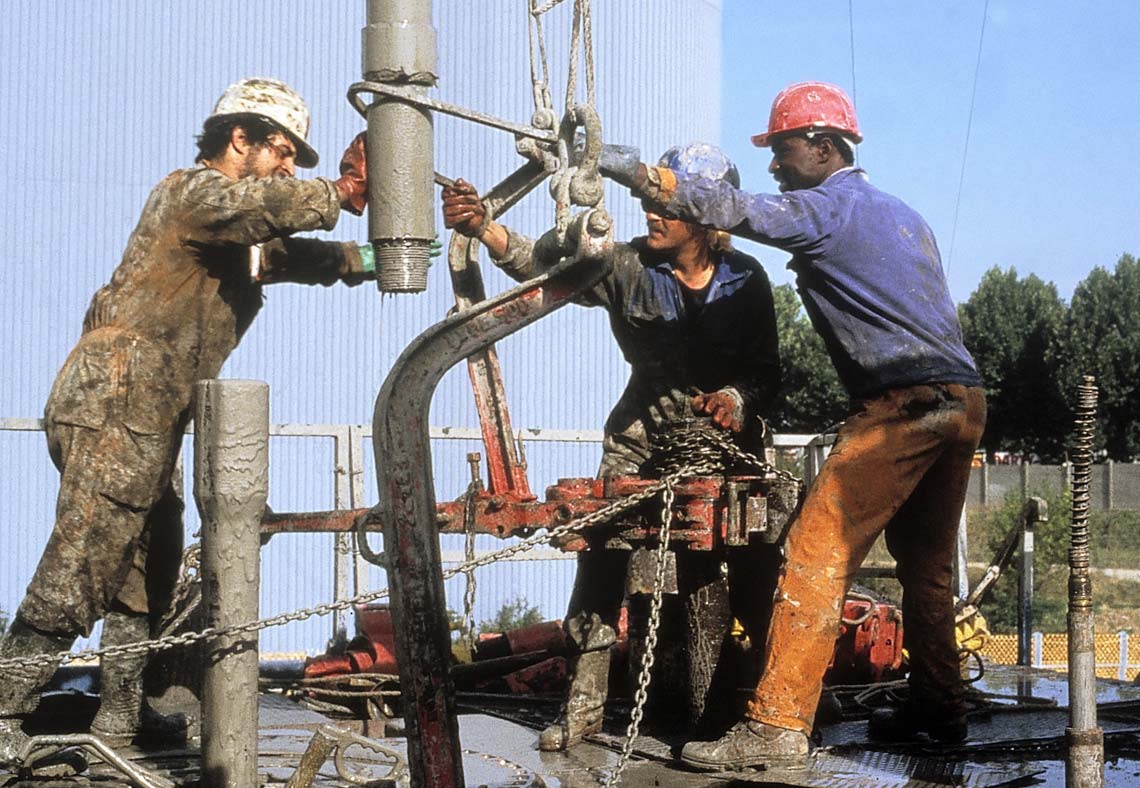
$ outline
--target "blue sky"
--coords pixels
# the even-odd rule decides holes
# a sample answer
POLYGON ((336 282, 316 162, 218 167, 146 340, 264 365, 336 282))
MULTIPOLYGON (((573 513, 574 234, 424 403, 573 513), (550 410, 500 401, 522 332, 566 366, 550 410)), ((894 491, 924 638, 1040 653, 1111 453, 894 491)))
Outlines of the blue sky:
MULTIPOLYGON (((812 79, 834 82, 854 93, 863 135, 859 161, 879 187, 900 196, 923 214, 938 236, 954 300, 966 300, 985 271, 995 265, 1055 282, 1064 299, 1095 265, 1111 269, 1122 252, 1140 254, 1140 221, 1132 178, 1137 170, 1135 133, 1140 125, 1140 4, 1128 0, 1081 2, 989 0, 924 1, 912 0, 817 0, 809 4, 752 0, 723 0, 722 144, 741 169, 745 189, 772 192, 767 151, 751 147, 748 136, 765 129, 772 97, 787 83, 812 79), (966 140, 984 10, 986 18, 968 148, 966 140), (960 204, 956 207, 965 153, 965 171, 960 204)), ((782 252, 747 244, 761 260, 775 283, 791 281, 782 252)))

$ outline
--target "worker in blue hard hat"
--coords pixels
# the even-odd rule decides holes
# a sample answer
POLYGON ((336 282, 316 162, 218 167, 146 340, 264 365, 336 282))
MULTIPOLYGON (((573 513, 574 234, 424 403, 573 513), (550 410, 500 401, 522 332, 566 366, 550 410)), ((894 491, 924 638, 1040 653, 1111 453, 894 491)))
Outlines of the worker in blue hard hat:
MULTIPOLYGON (((279 281, 329 285, 340 280, 352 285, 371 278, 371 247, 290 236, 301 231, 334 228, 342 210, 362 213, 367 192, 363 135, 356 138, 342 157, 339 178, 295 179, 295 167, 315 167, 318 155, 308 143, 309 109, 297 93, 279 80, 256 78, 238 81, 225 91, 202 126, 195 166, 173 171, 153 189, 110 281, 93 295, 78 341, 56 378, 44 411, 49 453, 62 474, 53 530, 8 632, 0 640, 0 664, 18 658, 29 664, 0 668, 0 766, 14 761, 28 740, 20 725, 58 665, 56 655, 103 620, 101 647, 147 640, 169 607, 181 559, 183 505, 172 477, 190 415, 193 382, 215 377, 263 305, 263 284, 279 281)), ((90 730, 112 746, 152 735, 185 737, 186 727, 149 712, 144 703, 142 675, 146 654, 122 653, 101 658, 101 704, 90 730)))
POLYGON ((696 769, 720 770, 798 762, 806 756, 824 674, 833 652, 843 599, 873 542, 882 533, 897 565, 910 666, 908 703, 871 716, 870 734, 892 740, 922 737, 953 744, 968 737, 965 691, 960 675, 951 579, 954 546, 974 452, 984 429, 986 405, 981 378, 966 348, 933 233, 921 216, 903 201, 876 188, 855 164, 854 149, 862 140, 852 100, 836 85, 807 81, 786 87, 773 102, 767 131, 752 138, 755 145, 771 148, 770 170, 782 194, 746 194, 733 185, 662 166, 648 167, 628 155, 602 155, 600 170, 660 208, 690 221, 714 223, 744 237, 788 251, 807 314, 823 339, 851 401, 850 414, 786 537, 785 560, 766 649, 765 667, 743 720, 719 740, 686 744, 681 758, 696 769))
MULTIPOLYGON (((604 307, 609 312, 612 331, 631 369, 628 384, 606 421, 599 477, 650 473, 654 438, 676 421, 705 415, 750 451, 762 451, 762 419, 779 386, 780 370, 772 288, 758 261, 732 248, 726 232, 680 219, 656 206, 645 204, 646 235, 615 246, 612 270, 579 300, 583 305, 604 307)), ((572 658, 570 686, 561 718, 540 734, 541 750, 564 750, 601 727, 610 666, 609 646, 614 642, 629 553, 597 547, 579 554, 579 567, 565 625, 577 653, 572 658)), ((535 242, 491 220, 475 189, 461 180, 441 193, 445 226, 482 241, 497 265, 518 281, 530 279, 560 260, 552 232, 535 242)), ((660 165, 739 187, 739 173, 725 154, 714 145, 695 143, 666 151, 660 165)), ((774 585, 779 553, 772 547, 764 555, 747 559, 747 573, 730 563, 730 593, 766 579, 768 600, 774 585)), ((753 610, 737 612, 756 642, 762 642, 767 619, 763 590, 746 595, 753 610)))

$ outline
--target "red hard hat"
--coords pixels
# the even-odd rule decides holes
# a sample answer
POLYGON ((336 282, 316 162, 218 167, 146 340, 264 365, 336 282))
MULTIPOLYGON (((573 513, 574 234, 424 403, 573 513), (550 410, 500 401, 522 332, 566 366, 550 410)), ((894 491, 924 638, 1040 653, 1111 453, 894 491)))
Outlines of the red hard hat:
POLYGON ((857 143, 862 142, 854 106, 847 94, 838 86, 821 82, 804 82, 790 85, 779 93, 773 102, 767 132, 751 136, 752 143, 759 147, 768 146, 772 137, 783 133, 816 129, 840 132, 857 143))

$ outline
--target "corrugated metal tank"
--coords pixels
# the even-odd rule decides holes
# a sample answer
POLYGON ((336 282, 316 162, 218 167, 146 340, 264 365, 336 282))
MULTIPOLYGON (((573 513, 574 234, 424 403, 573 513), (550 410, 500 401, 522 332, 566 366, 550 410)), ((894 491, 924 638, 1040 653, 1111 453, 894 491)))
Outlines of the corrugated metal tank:
MULTIPOLYGON (((266 75, 286 80, 309 101, 313 116, 311 141, 324 158, 314 175, 334 175, 340 152, 364 123, 344 99, 348 85, 361 78, 360 47, 366 0, 155 3, 148 0, 105 0, 90 3, 14 0, 6 4, 0 42, 7 68, 0 70, 0 166, 9 184, 0 194, 6 260, 0 297, 6 383, 0 391, 0 418, 38 418, 54 376, 77 337, 89 297, 111 274, 151 187, 168 171, 192 163, 200 124, 225 86, 243 76, 266 75)), ((369 423, 376 393, 395 357, 418 332, 443 317, 452 302, 446 267, 441 261, 430 272, 428 293, 382 298, 373 286, 324 288, 283 285, 267 288, 266 306, 222 374, 268 381, 273 422, 369 423)), ((593 4, 598 106, 607 141, 639 145, 648 159, 677 142, 718 139, 720 115, 720 4, 715 0, 600 0, 593 4)), ((598 429, 628 376, 601 311, 569 307, 498 344, 515 427, 598 429)), ((439 46, 439 99, 526 123, 532 111, 528 50, 528 0, 438 0, 433 11, 439 46)), ((39 433, 0 431, 0 461, 5 481, 0 499, 0 608, 10 615, 21 598, 51 526, 57 480, 39 433)), ((326 601, 332 586, 331 538, 324 536, 277 536, 263 551, 263 615, 326 601)), ((333 454, 330 440, 275 438, 273 444, 270 504, 277 511, 333 508, 333 454)), ((436 117, 436 170, 488 188, 520 164, 511 135, 447 117, 436 117)), ((572 575, 572 562, 543 562, 483 576, 476 620, 491 618, 502 603, 520 595, 550 618, 561 616, 572 575)), ((529 450, 531 485, 538 492, 559 476, 592 475, 598 460, 598 447, 544 444, 529 450)), ((432 425, 476 426, 467 373, 459 366, 445 377, 431 406, 432 425)), ((568 0, 543 16, 555 108, 563 107, 572 3, 568 0)), ((330 630, 327 618, 263 632, 262 650, 322 650, 330 630)), ((434 453, 438 498, 461 495, 467 480, 464 453, 480 446, 451 442, 434 453)), ((553 226, 553 202, 543 186, 507 215, 504 222, 532 235, 553 226)), ((642 214, 626 192, 609 186, 606 198, 620 239, 640 234, 642 214)), ((330 238, 365 240, 366 222, 346 214, 330 238)), ((500 292, 511 282, 486 264, 487 291, 500 292)), ((368 503, 375 501, 370 444, 366 447, 368 503)), ((458 581, 449 590, 455 608, 461 607, 458 581)), ((189 492, 188 533, 197 520, 189 492)))

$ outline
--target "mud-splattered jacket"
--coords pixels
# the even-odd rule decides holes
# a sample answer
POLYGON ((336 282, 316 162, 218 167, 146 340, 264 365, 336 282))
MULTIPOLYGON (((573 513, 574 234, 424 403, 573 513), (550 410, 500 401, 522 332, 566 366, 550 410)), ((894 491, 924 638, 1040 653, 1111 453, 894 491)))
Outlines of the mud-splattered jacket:
POLYGON ((852 398, 867 398, 888 389, 931 383, 982 384, 973 361, 963 344, 955 307, 950 297, 935 239, 924 219, 902 201, 873 187, 861 169, 847 168, 830 175, 820 186, 777 195, 745 193, 717 180, 678 179, 667 209, 685 219, 724 228, 739 235, 792 252, 788 267, 796 273, 798 289, 810 319, 823 338, 843 384, 852 398))
MULTIPOLYGON (((341 279, 352 285, 365 279, 356 245, 287 236, 300 231, 334 228, 341 211, 333 182, 324 179, 250 178, 235 180, 212 168, 201 166, 172 172, 153 189, 121 260, 109 283, 95 293, 85 317, 79 346, 97 344, 110 333, 130 335, 137 343, 138 372, 148 378, 138 382, 154 391, 150 396, 139 392, 140 407, 163 412, 133 417, 169 422, 170 415, 187 409, 193 382, 216 375, 263 305, 262 283, 282 281, 329 285, 341 279)), ((102 406, 86 397, 83 386, 62 386, 58 379, 48 406, 49 417, 71 420, 86 408, 102 406)), ((99 426, 99 414, 90 414, 96 422, 85 426, 99 426)))
POLYGON ((332 181, 277 178, 233 180, 214 169, 201 167, 173 172, 154 188, 112 280, 95 294, 85 317, 83 334, 57 376, 44 411, 49 450, 61 474, 56 523, 17 615, 44 631, 73 635, 87 632, 115 601, 135 613, 161 615, 167 605, 181 551, 181 504, 169 486, 196 380, 215 376, 262 306, 262 282, 277 281, 330 284, 340 279, 353 284, 365 278, 355 245, 286 237, 295 232, 335 226, 340 209, 332 181))
MULTIPOLYGON (((731 390, 743 400, 746 425, 752 426, 767 409, 778 388, 780 373, 778 345, 771 285, 757 260, 737 251, 719 254, 704 304, 697 311, 687 307, 679 284, 667 259, 647 249, 643 237, 615 245, 612 271, 578 300, 583 305, 604 307, 609 313, 611 329, 631 370, 630 381, 605 423, 606 439, 602 473, 637 473, 649 455, 650 432, 671 420, 693 417, 689 403, 693 393, 731 390)), ((521 282, 558 263, 559 255, 552 232, 535 242, 510 230, 507 256, 497 264, 521 282)))

